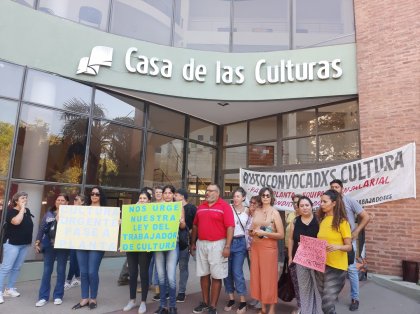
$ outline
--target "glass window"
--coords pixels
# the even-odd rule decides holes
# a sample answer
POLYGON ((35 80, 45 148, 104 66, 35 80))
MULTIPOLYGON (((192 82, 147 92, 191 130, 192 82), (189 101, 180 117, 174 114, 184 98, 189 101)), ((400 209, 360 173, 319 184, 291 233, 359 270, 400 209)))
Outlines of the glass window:
POLYGON ((245 146, 241 146, 237 147, 225 148, 223 154, 223 168, 226 169, 238 169, 242 167, 246 167, 247 165, 246 160, 247 162, 247 147, 245 146))
POLYGON ((24 71, 23 67, 1 61, 0 62, 0 96, 8 97, 13 98, 20 98, 20 94, 23 76, 24 71))
POLYGON ((182 171, 184 159, 183 151, 184 141, 156 134, 149 132, 148 134, 146 163, 145 167, 144 182, 144 186, 151 186, 171 184, 177 187, 182 186, 182 171))
POLYGON ((198 1, 192 0, 176 0, 175 17, 174 42, 174 47, 179 47, 202 50, 209 51, 216 51, 229 52, 230 22, 230 1, 220 0, 202 0, 198 1))
POLYGON ((272 142, 270 143, 258 144, 254 144, 249 146, 248 157, 248 167, 275 167, 277 164, 277 142, 272 142))
POLYGON ((233 1, 234 7, 233 52, 275 51, 284 50, 289 49, 289 10, 288 6, 289 0, 250 0, 246 1, 233 1))
POLYGON ((249 137, 249 141, 252 142, 267 140, 272 140, 277 138, 277 116, 272 117, 250 121, 249 137))
POLYGON ((353 129, 358 127, 358 104, 356 100, 353 101, 324 107, 320 107, 318 110, 318 132, 323 132, 340 130, 347 129, 353 129))
POLYGON ((246 143, 247 141, 247 124, 246 122, 242 122, 240 123, 228 125, 224 127, 224 140, 223 142, 224 146, 234 145, 239 144, 246 143))
POLYGON ((108 186, 136 188, 140 188, 141 149, 143 134, 141 130, 121 126, 116 124, 98 120, 94 120, 92 127, 92 134, 90 144, 87 177, 87 183, 108 186))
POLYGON ((217 127, 214 125, 201 120, 196 119, 191 117, 190 120, 190 129, 189 138, 209 144, 213 145, 217 144, 216 133, 217 135, 217 127))
POLYGON ((231 174, 225 174, 224 177, 224 192, 223 197, 231 197, 234 190, 240 186, 239 183, 239 173, 235 173, 231 174))
POLYGON ((297 164, 312 163, 316 162, 316 137, 308 137, 306 138, 296 139, 283 141, 283 164, 297 164))
POLYGON ((139 0, 135 1, 129 0, 114 0, 113 3, 111 25, 111 33, 138 39, 164 45, 171 45, 171 36, 172 12, 172 0, 139 0))
POLYGON ((25 83, 24 100, 45 105, 82 113, 89 113, 91 100, 92 89, 89 87, 58 76, 36 71, 28 70, 27 79, 25 83))
POLYGON ((17 106, 18 106, 17 102, 1 99, 0 100, 0 163, 0 177, 6 177, 8 173, 10 157, 10 155, 12 148, 15 129, 17 106))
POLYGON ((106 30, 107 26, 109 6, 109 0, 59 0, 61 1, 53 0, 39 0, 38 10, 49 14, 59 16, 79 23, 85 25, 100 29, 101 30, 106 30))
POLYGON ((97 90, 95 94, 95 106, 93 110, 93 114, 95 117, 104 118, 127 124, 138 126, 142 126, 144 117, 144 104, 142 101, 118 95, 111 95, 107 93, 97 90))
POLYGON ((359 135, 358 131, 351 131, 353 132, 334 133, 332 134, 319 136, 319 161, 322 162, 333 161, 348 160, 357 159, 360 157, 359 146, 359 135))
POLYGON ((182 114, 159 107, 151 105, 149 107, 149 117, 148 128, 151 129, 162 131, 184 137, 185 123, 185 116, 182 114))
POLYGON ((316 1, 310 0, 296 0, 296 21, 294 38, 295 48, 301 48, 309 46, 325 46, 355 42, 354 14, 353 1, 349 0, 320 0, 316 1))
POLYGON ((29 7, 33 8, 35 0, 13 0, 13 1, 23 5, 29 7))
POLYGON ((84 158, 85 153, 88 119, 74 114, 58 112, 57 111, 24 104, 20 116, 19 129, 13 173, 16 178, 34 179, 51 181, 75 183, 81 183, 84 158))
POLYGON ((188 152, 188 183, 190 191, 194 185, 196 187, 194 193, 199 193, 198 190, 205 190, 206 186, 215 181, 215 175, 216 153, 216 149, 209 147, 193 143, 189 143, 188 152))
POLYGON ((315 134, 316 130, 316 118, 315 109, 306 110, 285 114, 282 117, 282 121, 283 137, 295 137, 308 135, 315 134))
MULTIPOLYGON (((70 205, 72 203, 76 194, 80 193, 80 186, 45 185, 26 183, 12 183, 10 188, 9 201, 15 193, 23 191, 28 193, 28 200, 27 207, 30 209, 33 216, 34 229, 32 242, 35 242, 37 233, 43 217, 47 210, 54 205, 57 195, 61 193, 66 193, 70 199, 70 205)), ((43 258, 42 254, 36 254, 34 250, 29 250, 25 260, 42 260, 43 258)))

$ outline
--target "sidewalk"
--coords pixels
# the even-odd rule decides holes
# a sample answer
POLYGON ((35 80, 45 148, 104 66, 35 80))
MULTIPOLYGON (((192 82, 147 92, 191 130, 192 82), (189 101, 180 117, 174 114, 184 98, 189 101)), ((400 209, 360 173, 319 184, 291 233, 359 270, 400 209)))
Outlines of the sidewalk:
MULTIPOLYGON (((76 287, 66 291, 64 297, 63 304, 58 306, 53 304, 52 300, 43 307, 38 308, 34 306, 37 300, 37 296, 40 280, 35 280, 31 281, 21 282, 17 285, 18 290, 22 296, 18 298, 5 298, 5 303, 0 304, 0 314, 24 314, 28 313, 53 314, 57 313, 64 314, 86 313, 89 309, 83 308, 77 311, 71 310, 71 307, 80 300, 80 288, 76 287)), ((412 314, 420 314, 420 303, 403 295, 378 285, 372 281, 361 282, 360 290, 361 298, 359 311, 353 313, 361 314, 393 314, 397 313, 412 314)), ((92 312, 99 314, 104 313, 124 313, 137 314, 137 307, 129 312, 123 312, 122 309, 127 303, 129 298, 129 291, 128 286, 117 286, 117 280, 119 271, 106 269, 100 272, 100 285, 98 299, 98 308, 92 312)), ((199 283, 199 279, 195 276, 195 265, 191 258, 190 263, 190 279, 188 283, 187 298, 185 303, 177 303, 178 313, 183 314, 187 314, 192 313, 192 309, 197 306, 201 298, 199 283)), ((339 297, 337 308, 337 313, 352 313, 348 310, 349 298, 349 287, 348 282, 339 297)), ((295 301, 288 303, 279 303, 276 309, 276 313, 283 314, 289 313, 295 308, 295 301)), ((154 294, 151 290, 148 296, 147 313, 153 313, 160 304, 151 300, 154 294)), ((223 309, 226 297, 223 290, 219 299, 218 310, 218 314, 225 313, 223 309)), ((251 314, 258 313, 254 309, 246 311, 251 314)), ((51 282, 55 283, 55 277, 51 282)))

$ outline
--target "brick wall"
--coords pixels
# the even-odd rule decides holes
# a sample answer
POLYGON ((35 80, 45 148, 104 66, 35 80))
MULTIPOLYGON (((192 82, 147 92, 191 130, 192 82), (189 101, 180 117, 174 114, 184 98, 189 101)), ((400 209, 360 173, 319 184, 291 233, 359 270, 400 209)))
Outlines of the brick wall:
POLYGON ((368 1, 354 0, 356 29, 358 84, 359 94, 361 146, 363 158, 391 150, 413 141, 417 144, 416 166, 417 200, 411 199, 391 202, 378 206, 365 208, 369 212, 373 212, 376 216, 373 222, 367 227, 366 238, 369 267, 374 272, 383 274, 402 275, 401 260, 406 259, 420 261, 420 74, 420 0, 386 1, 372 0, 368 1))

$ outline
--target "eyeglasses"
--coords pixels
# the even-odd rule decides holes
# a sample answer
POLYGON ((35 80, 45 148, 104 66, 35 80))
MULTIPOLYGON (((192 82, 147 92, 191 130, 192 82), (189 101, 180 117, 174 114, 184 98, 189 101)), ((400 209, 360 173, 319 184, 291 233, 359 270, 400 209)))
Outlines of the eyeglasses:
POLYGON ((261 197, 264 198, 271 198, 271 195, 269 194, 262 194, 261 197))
POLYGON ((93 192, 92 191, 91 196, 100 196, 100 193, 97 193, 93 192))

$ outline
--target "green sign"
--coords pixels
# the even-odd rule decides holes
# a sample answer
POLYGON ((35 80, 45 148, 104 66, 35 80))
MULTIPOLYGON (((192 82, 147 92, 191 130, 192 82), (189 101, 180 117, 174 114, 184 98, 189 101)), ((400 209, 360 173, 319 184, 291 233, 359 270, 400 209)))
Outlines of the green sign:
POLYGON ((177 240, 180 217, 181 217, 182 202, 166 202, 164 203, 153 203, 141 204, 123 205, 122 210, 121 236, 120 241, 120 250, 128 252, 161 251, 166 251, 175 249, 177 240))

